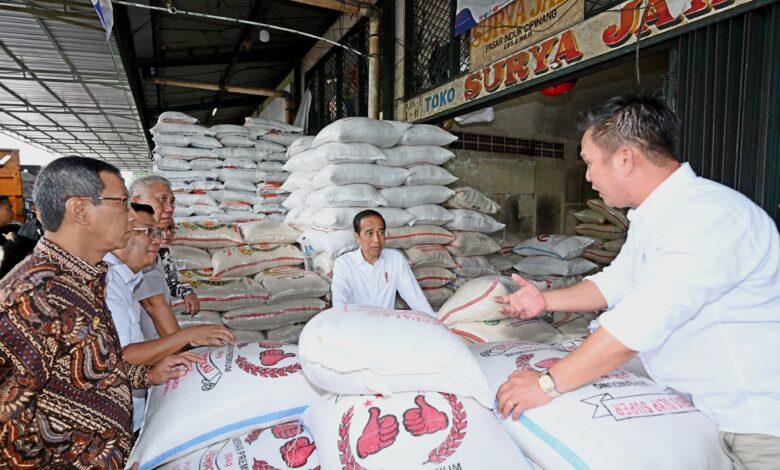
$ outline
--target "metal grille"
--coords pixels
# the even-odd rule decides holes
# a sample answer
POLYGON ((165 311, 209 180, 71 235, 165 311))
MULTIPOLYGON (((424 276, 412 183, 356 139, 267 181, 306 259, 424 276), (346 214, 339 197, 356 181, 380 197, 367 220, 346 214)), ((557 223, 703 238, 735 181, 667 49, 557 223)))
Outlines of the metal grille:
POLYGON ((452 149, 456 149, 495 153, 501 153, 534 157, 542 157, 563 159, 565 154, 565 148, 563 143, 549 142, 517 138, 469 133, 453 132, 453 135, 457 136, 458 140, 449 146, 452 149))
MULTIPOLYGON (((314 134, 330 123, 345 117, 363 116, 367 114, 368 93, 367 80, 367 58, 341 48, 335 48, 307 73, 307 86, 312 94, 312 105, 309 112, 309 133, 314 134)), ((368 21, 362 20, 340 42, 356 50, 367 53, 368 49, 368 21)))
POLYGON ((405 95, 410 96, 431 88, 449 80, 460 73, 467 71, 469 67, 469 32, 454 37, 455 0, 407 0, 406 6, 405 53, 405 95))

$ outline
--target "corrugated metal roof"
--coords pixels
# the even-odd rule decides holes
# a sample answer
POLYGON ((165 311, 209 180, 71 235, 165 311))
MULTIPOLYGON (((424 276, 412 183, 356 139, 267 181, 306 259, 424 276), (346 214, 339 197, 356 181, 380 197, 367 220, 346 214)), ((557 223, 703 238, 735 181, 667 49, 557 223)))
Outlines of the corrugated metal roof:
POLYGON ((149 171, 151 167, 148 145, 127 75, 114 36, 107 43, 94 11, 84 3, 66 5, 67 12, 59 11, 69 22, 71 17, 85 25, 81 26, 43 17, 52 12, 51 2, 26 2, 10 10, 0 6, 0 131, 42 146, 55 153, 64 155, 75 154, 102 159, 124 170, 149 171), (23 9, 35 10, 38 16, 27 13, 23 9))

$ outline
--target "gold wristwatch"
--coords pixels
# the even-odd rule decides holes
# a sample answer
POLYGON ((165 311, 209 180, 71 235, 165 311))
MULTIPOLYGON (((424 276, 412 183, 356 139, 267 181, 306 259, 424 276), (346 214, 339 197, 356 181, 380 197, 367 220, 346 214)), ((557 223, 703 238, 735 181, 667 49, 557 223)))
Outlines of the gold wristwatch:
POLYGON ((556 388, 555 384, 552 377, 551 377, 549 369, 545 369, 544 371, 539 374, 538 382, 543 392, 552 398, 560 397, 560 394, 556 388))

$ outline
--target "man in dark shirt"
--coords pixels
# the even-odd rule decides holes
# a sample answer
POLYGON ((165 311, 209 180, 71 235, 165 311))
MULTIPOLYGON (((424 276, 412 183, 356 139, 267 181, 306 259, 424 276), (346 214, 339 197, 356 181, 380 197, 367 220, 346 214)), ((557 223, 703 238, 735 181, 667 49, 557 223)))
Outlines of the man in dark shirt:
POLYGON ((104 297, 107 268, 102 259, 109 251, 123 247, 129 238, 128 226, 134 219, 134 213, 128 210, 128 195, 118 170, 109 164, 84 157, 66 157, 54 161, 41 172, 32 195, 45 233, 32 254, 0 282, 0 441, 0 468, 123 468, 133 444, 132 411, 132 389, 165 383, 169 379, 182 376, 191 365, 186 358, 170 355, 154 366, 131 365, 124 361, 118 336, 104 297))

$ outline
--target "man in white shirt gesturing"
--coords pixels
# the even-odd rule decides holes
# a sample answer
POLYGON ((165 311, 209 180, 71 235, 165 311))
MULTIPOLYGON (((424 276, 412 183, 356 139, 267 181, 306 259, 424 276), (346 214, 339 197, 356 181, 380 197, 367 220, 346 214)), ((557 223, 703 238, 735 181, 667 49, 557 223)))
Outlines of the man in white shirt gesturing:
POLYGON ((364 210, 356 215, 353 220, 353 226, 359 249, 345 254, 336 259, 333 267, 332 298, 333 305, 361 304, 389 309, 394 309, 396 293, 409 305, 410 309, 433 315, 433 311, 424 295, 405 258, 399 251, 392 249, 384 249, 385 237, 385 221, 379 213, 373 210, 364 210))
POLYGON ((780 248, 777 226, 764 211, 742 194, 696 175, 687 163, 681 164, 678 157, 679 122, 671 110, 659 100, 621 95, 583 114, 582 158, 587 165, 586 178, 609 206, 628 207, 631 225, 622 251, 606 270, 568 288, 541 292, 517 276, 521 289, 510 295, 496 298, 504 313, 528 319, 544 311, 595 311, 608 308, 599 318, 600 326, 578 349, 543 373, 519 369, 499 388, 497 397, 500 414, 516 418, 526 410, 546 404, 560 393, 570 391, 595 380, 638 354, 650 377, 660 383, 692 396, 695 405, 718 424, 723 447, 738 469, 776 468, 780 459, 780 361, 780 248))

